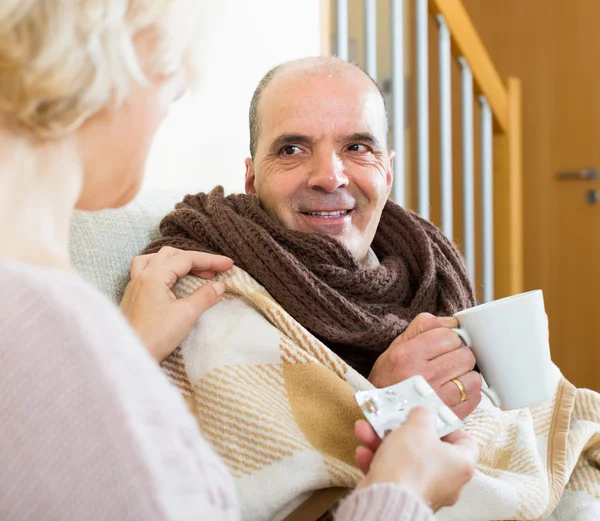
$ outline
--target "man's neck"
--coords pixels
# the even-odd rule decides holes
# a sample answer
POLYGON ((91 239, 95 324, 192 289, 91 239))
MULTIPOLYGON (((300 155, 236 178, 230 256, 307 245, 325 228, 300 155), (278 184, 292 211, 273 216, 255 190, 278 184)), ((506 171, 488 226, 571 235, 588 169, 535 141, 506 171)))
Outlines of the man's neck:
POLYGON ((378 267, 380 264, 379 260, 376 255, 370 247, 360 264, 362 268, 371 268, 378 267))

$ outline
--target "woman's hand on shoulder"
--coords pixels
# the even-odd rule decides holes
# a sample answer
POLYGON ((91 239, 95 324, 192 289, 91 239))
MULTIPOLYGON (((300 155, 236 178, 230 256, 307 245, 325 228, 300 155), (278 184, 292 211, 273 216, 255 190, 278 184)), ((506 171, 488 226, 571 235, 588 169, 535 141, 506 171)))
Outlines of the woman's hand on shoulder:
POLYGON ((133 259, 131 266, 131 280, 126 289, 121 305, 121 310, 152 355, 160 362, 175 350, 183 340, 201 314, 220 300, 225 289, 221 282, 213 282, 202 286, 187 298, 177 299, 171 290, 179 279, 191 273, 206 279, 212 279, 217 272, 228 271, 233 265, 233 261, 227 257, 192 251, 186 251, 164 246, 158 253, 139 256, 133 259))

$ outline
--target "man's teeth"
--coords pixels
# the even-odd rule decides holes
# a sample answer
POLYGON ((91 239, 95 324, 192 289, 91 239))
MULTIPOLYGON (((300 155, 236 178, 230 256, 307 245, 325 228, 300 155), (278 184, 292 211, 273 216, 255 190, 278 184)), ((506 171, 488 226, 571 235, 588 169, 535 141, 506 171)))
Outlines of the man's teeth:
POLYGON ((329 217, 335 217, 348 214, 350 210, 339 210, 341 211, 325 212, 307 212, 308 215, 320 216, 329 217))

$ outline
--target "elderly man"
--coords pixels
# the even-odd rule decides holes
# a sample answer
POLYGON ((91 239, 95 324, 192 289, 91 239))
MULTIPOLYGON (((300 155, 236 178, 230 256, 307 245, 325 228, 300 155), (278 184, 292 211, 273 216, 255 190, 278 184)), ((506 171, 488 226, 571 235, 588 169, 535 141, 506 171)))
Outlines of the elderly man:
MULTIPOLYGON (((246 519, 317 519, 362 478, 354 465, 353 423, 362 416, 353 399, 355 390, 392 385, 416 374, 423 375, 447 404, 463 419, 483 447, 482 470, 469 490, 477 494, 458 506, 453 518, 480 519, 488 507, 490 519, 517 519, 523 504, 533 520, 545 513, 553 469, 574 468, 580 447, 572 451, 569 462, 553 429, 567 428, 574 401, 517 416, 502 413, 484 401, 476 414, 470 415, 481 401, 481 380, 472 354, 452 329, 458 325, 450 315, 474 304, 474 296, 460 254, 436 227, 387 200, 392 186, 394 152, 387 149, 387 118, 382 95, 373 81, 358 67, 332 58, 314 58, 285 63, 269 72, 256 89, 250 109, 251 157, 246 160, 246 195, 223 196, 222 190, 186 197, 161 224, 162 237, 147 248, 150 254, 165 246, 217 253, 233 258, 236 267, 220 277, 227 289, 224 300, 203 314, 180 348, 162 364, 196 413, 201 429, 226 462, 237 481, 246 519), (550 467, 539 457, 537 437, 558 451, 550 467), (563 410, 551 425, 552 410, 563 410)), ((194 276, 181 280, 174 290, 178 296, 188 295, 205 282, 194 276)))
MULTIPOLYGON (((257 196, 266 214, 288 230, 331 237, 341 245, 340 252, 351 255, 356 265, 349 268, 362 279, 362 287, 342 288, 340 296, 329 286, 333 299, 344 298, 355 311, 366 315, 363 321, 370 321, 369 329, 353 331, 345 317, 336 316, 335 305, 324 310, 325 315, 318 320, 300 318, 302 311, 291 312, 303 302, 282 306, 303 325, 336 351, 334 344, 347 344, 338 354, 378 387, 390 385, 416 374, 424 375, 448 405, 463 419, 477 406, 481 398, 481 377, 473 370, 475 361, 471 351, 463 346, 458 335, 449 329, 457 325, 455 319, 431 316, 451 313, 473 304, 471 289, 458 256, 439 234, 434 234, 444 251, 431 252, 441 246, 417 243, 403 245, 413 258, 401 259, 385 251, 375 252, 371 247, 377 231, 392 185, 394 152, 387 148, 387 116, 382 94, 368 75, 356 66, 333 58, 310 58, 283 64, 270 71, 262 80, 255 91, 250 108, 250 158, 246 159, 246 193, 257 196), (353 335, 353 339, 328 338, 326 330, 334 327, 339 320, 343 336, 353 335), (380 338, 384 336, 391 338, 383 351, 380 338), (441 260, 443 265, 427 265, 441 260), (380 295, 376 287, 382 283, 380 295)), ((238 266, 247 266, 249 261, 222 245, 224 255, 231 255, 238 266)), ((397 229, 387 230, 400 241, 412 239, 403 235, 407 230, 397 229)), ((433 230, 412 216, 425 235, 433 230)), ((249 274, 262 282, 262 271, 259 266, 249 274)), ((309 261, 297 256, 310 271, 309 261)), ((263 247, 258 241, 252 247, 263 247)), ((300 299, 311 298, 301 294, 300 299)))

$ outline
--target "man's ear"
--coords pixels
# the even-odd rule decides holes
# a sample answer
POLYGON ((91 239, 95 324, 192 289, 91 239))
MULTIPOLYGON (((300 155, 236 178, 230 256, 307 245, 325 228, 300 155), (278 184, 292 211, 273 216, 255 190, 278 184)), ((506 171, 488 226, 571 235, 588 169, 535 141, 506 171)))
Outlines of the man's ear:
POLYGON ((389 165, 388 170, 386 173, 387 195, 389 196, 391 192, 393 186, 394 176, 394 170, 393 168, 394 164, 394 160, 396 156, 396 152, 393 150, 388 151, 389 159, 389 165))
POLYGON ((255 175, 254 164, 252 158, 246 158, 245 161, 246 170, 245 177, 245 190, 246 194, 251 195, 256 195, 257 193, 255 186, 255 181, 256 177, 255 175))

